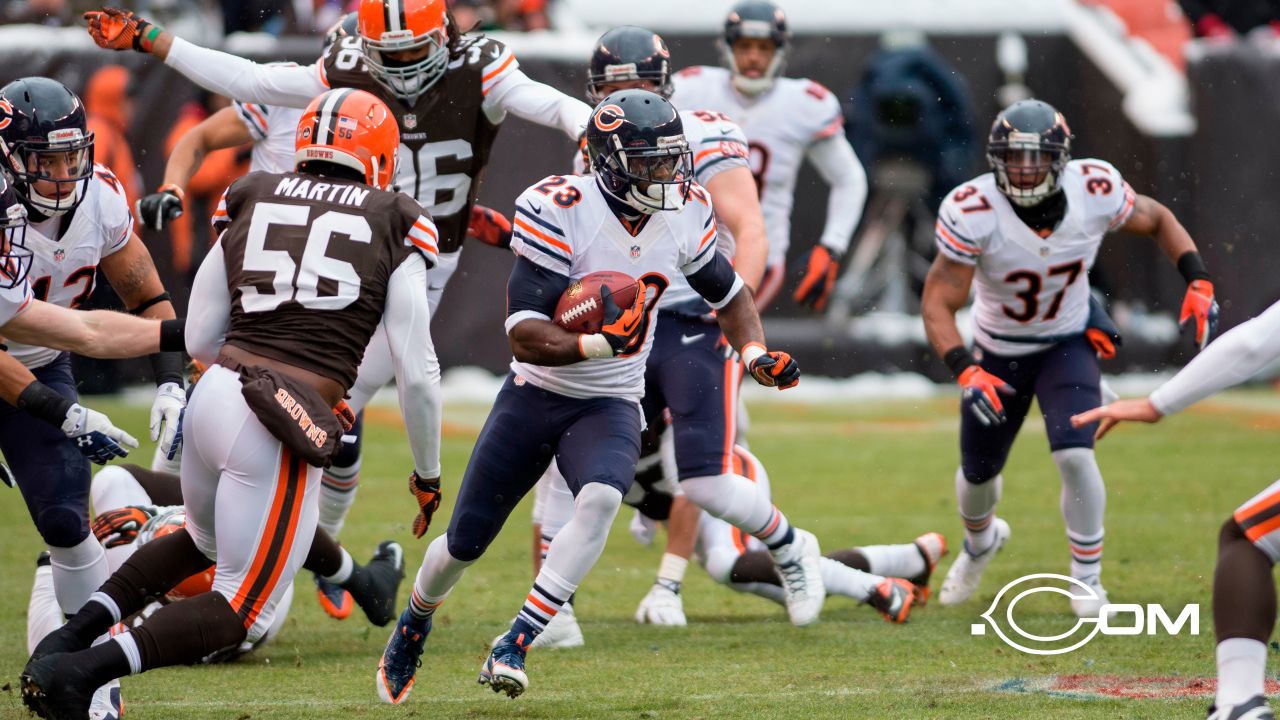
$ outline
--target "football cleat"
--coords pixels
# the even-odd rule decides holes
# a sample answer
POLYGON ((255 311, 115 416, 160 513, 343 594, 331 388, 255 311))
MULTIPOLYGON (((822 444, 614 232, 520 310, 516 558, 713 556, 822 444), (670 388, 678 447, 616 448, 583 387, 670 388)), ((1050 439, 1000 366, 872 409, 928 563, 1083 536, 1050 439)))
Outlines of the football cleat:
MULTIPOLYGON (((583 634, 572 608, 572 604, 566 603, 547 625, 545 629, 531 643, 530 648, 547 649, 565 649, 584 646, 585 642, 583 634)), ((505 632, 494 638, 490 644, 490 648, 500 645, 506 636, 505 632)))
POLYGON ((914 599, 913 586, 911 582, 898 578, 887 578, 875 586, 871 595, 866 600, 867 604, 879 611, 885 620, 897 624, 901 624, 907 622, 914 599))
POLYGON ((22 701, 29 711, 46 720, 69 720, 89 717, 95 688, 84 669, 72 662, 69 654, 55 653, 28 662, 20 678, 22 701))
POLYGON ((1215 704, 1209 708, 1207 720, 1274 720, 1275 716, 1267 703, 1265 696, 1257 695, 1238 705, 1219 707, 1215 704))
POLYGON ((120 683, 116 678, 98 688, 93 695, 89 712, 89 720, 120 720, 123 714, 123 703, 121 695, 120 683))
POLYGON ((66 653, 77 652, 88 648, 90 644, 82 641, 63 626, 48 634, 37 644, 30 658, 30 662, 57 653, 66 653))
POLYGON ((36 563, 36 567, 51 567, 51 555, 49 551, 43 549, 37 556, 36 563))
POLYGON ((995 540, 991 547, 979 555, 971 554, 966 540, 963 551, 950 568, 940 589, 939 602, 944 606, 962 603, 969 599, 977 589, 983 572, 992 559, 1006 544, 1011 534, 1009 525, 1002 519, 996 517, 993 521, 995 532, 995 540))
POLYGON ((948 552, 948 548, 945 536, 937 532, 930 532, 917 537, 913 543, 926 563, 926 570, 921 574, 911 579, 914 599, 913 605, 917 607, 924 607, 931 595, 929 584, 931 577, 939 562, 948 552))
POLYGON ((1102 586, 1099 575, 1095 574, 1084 578, 1077 578, 1093 590, 1094 597, 1072 597, 1071 602, 1072 611, 1079 618, 1083 619, 1098 618, 1104 606, 1110 603, 1107 592, 1102 586))
POLYGON ((421 620, 414 618, 407 607, 401 615, 396 627, 390 637, 380 661, 375 678, 378 695, 383 702, 395 705, 405 702, 415 682, 416 671, 420 665, 426 641, 432 626, 431 619, 421 620))
POLYGON ((775 552, 774 559, 783 582, 785 601, 792 624, 798 626, 806 626, 818 620, 826 595, 820 572, 821 552, 817 538, 811 532, 796 529, 794 539, 791 543, 775 552))
POLYGON ((524 663, 528 645, 522 647, 519 643, 524 638, 523 634, 511 639, 508 634, 493 649, 483 665, 477 681, 482 685, 488 685, 495 693, 504 692, 513 699, 522 694, 529 685, 524 663))
POLYGON ((387 540, 379 545, 372 559, 362 568, 362 581, 358 587, 349 585, 353 599, 362 609, 371 623, 380 627, 384 626, 394 619, 396 598, 400 584, 404 577, 404 567, 403 550, 399 543, 387 540))
POLYGON ((320 606, 328 616, 337 620, 344 620, 351 615, 354 604, 352 595, 339 585, 326 581, 318 575, 314 575, 317 596, 320 606))

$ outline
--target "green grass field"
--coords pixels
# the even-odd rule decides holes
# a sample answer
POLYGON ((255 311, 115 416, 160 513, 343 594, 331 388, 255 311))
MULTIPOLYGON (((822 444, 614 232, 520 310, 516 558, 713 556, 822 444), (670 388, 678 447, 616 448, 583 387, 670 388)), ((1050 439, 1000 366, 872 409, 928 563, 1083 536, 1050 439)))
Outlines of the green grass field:
MULTIPOLYGON (((371 628, 358 612, 343 623, 322 615, 305 573, 286 628, 272 644, 232 665, 162 670, 124 681, 128 718, 220 718, 224 719, 392 717, 447 718, 971 718, 1052 716, 1056 718, 1202 718, 1209 699, 1101 699, 998 689, 1046 685, 1052 675, 1213 678, 1210 589, 1218 526, 1233 508, 1280 474, 1274 433, 1280 424, 1280 398, 1265 390, 1223 396, 1157 427, 1125 427, 1103 442, 1098 456, 1110 490, 1104 580, 1114 602, 1202 604, 1200 637, 1099 637, 1077 652, 1049 658, 1023 655, 990 636, 972 637, 969 629, 1003 583, 1032 572, 1068 572, 1068 558, 1058 506, 1059 485, 1039 421, 1029 422, 1008 466, 1001 514, 1013 527, 1012 541, 990 569, 979 597, 967 606, 944 609, 932 603, 899 627, 841 597, 829 599, 820 625, 795 630, 775 604, 720 588, 691 566, 684 592, 689 628, 659 629, 635 625, 631 614, 651 583, 661 549, 640 547, 625 529, 630 510, 624 508, 605 554, 578 594, 577 611, 587 638, 586 648, 530 655, 531 690, 514 702, 475 684, 488 640, 504 628, 519 607, 531 579, 527 500, 485 558, 471 570, 440 612, 411 699, 395 709, 379 704, 371 680, 389 629, 371 628)), ((953 475, 958 458, 955 400, 941 399, 841 408, 767 405, 754 408, 751 444, 770 471, 776 501, 796 523, 817 533, 825 549, 883 542, 907 542, 926 530, 940 529, 957 549, 961 527, 954 510, 953 475)), ((342 540, 361 559, 382 539, 395 538, 405 546, 410 583, 426 543, 408 532, 416 506, 403 485, 410 458, 394 411, 373 410, 368 418, 362 488, 342 540)), ((17 492, 0 489, 4 544, 0 544, 3 669, 0 718, 26 717, 13 683, 25 660, 25 616, 34 558, 41 546, 17 492)), ((444 451, 446 499, 430 535, 442 532, 484 408, 449 407, 444 451)), ((1070 628, 1066 600, 1031 604, 1034 623, 1070 628)), ((134 433, 145 434, 145 409, 93 402, 134 433)))

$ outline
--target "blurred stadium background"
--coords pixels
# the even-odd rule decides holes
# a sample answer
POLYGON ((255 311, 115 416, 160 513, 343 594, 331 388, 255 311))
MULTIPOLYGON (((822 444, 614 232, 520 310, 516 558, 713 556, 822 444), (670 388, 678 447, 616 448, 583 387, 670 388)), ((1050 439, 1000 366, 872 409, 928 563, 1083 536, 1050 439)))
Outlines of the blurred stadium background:
MULTIPOLYGON (((782 293, 766 317, 770 337, 793 350, 809 373, 842 378, 865 372, 915 371, 941 381, 947 372, 928 350, 917 314, 918 293, 932 248, 932 214, 943 191, 985 169, 982 146, 990 120, 1003 105, 1031 93, 1062 109, 1076 135, 1075 157, 1099 156, 1116 164, 1135 189, 1167 203, 1188 227, 1214 273, 1226 329, 1266 307, 1280 291, 1280 280, 1271 271, 1272 237, 1280 222, 1280 176, 1280 2, 1273 0, 897 0, 893 3, 786 0, 795 38, 786 73, 818 80, 836 93, 845 104, 847 132, 870 174, 873 189, 835 300, 822 317, 807 314, 782 293)), ((209 96, 153 60, 132 53, 110 56, 96 49, 75 20, 88 3, 77 0, 9 0, 1 4, 5 19, 29 22, 0 27, 0 83, 28 73, 53 76, 81 92, 97 121, 98 155, 141 195, 160 184, 167 151, 180 133, 226 100, 209 96)), ((606 29, 621 22, 643 25, 665 35, 676 67, 718 63, 716 39, 728 2, 560 0, 454 0, 461 26, 474 22, 512 46, 528 75, 581 97, 591 43, 606 29)), ((153 0, 125 4, 192 40, 258 59, 313 62, 321 47, 321 33, 352 3, 335 0, 153 0)), ((1103 369, 1113 373, 1174 367, 1189 355, 1172 317, 1182 292, 1179 277, 1150 242, 1115 236, 1105 244, 1091 281, 1105 294, 1127 340, 1122 354, 1103 369)), ((503 252, 472 242, 433 326, 444 367, 476 366, 501 373, 509 357, 499 331, 504 307, 500 287, 513 259, 503 252)), ((479 190, 479 202, 509 213, 513 197, 535 180, 568 169, 571 147, 553 131, 509 118, 479 190)), ((207 217, 222 188, 246 167, 247 152, 226 151, 196 178, 189 215, 172 231, 143 235, 179 303, 208 243, 207 217)), ((806 168, 799 182, 793 220, 793 253, 803 252, 820 233, 827 193, 814 172, 806 168)), ((110 392, 144 375, 126 363, 85 364, 78 370, 88 392, 110 392)), ((111 305, 110 289, 100 282, 95 302, 111 305)))

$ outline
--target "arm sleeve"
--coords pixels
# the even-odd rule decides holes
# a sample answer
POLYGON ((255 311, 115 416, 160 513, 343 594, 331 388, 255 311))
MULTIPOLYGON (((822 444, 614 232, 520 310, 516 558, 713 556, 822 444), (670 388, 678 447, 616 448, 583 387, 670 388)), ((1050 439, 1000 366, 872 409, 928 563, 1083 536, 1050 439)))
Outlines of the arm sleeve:
POLYGON ((1176 413, 1223 389, 1244 382, 1280 357, 1280 301, 1256 317, 1237 326, 1221 336, 1195 357, 1174 377, 1151 393, 1149 399, 1158 411, 1165 415, 1176 413))
POLYGON ((542 202, 541 196, 531 188, 517 198, 515 213, 512 218, 513 230, 510 248, 519 257, 524 258, 543 268, 568 277, 572 269, 573 261, 573 249, 567 236, 562 227, 563 221, 554 210, 552 204, 542 202))
POLYGON ((442 399, 440 388, 440 369, 430 332, 430 310, 427 297, 427 265, 421 256, 411 255, 393 272, 388 282, 387 297, 382 320, 389 343, 395 372, 399 400, 417 473, 424 478, 439 477, 441 471, 440 458, 442 399))
POLYGON ((848 249, 852 235, 860 220, 868 192, 868 185, 866 173, 848 141, 842 134, 837 133, 810 145, 806 152, 807 157, 830 187, 826 220, 820 244, 843 255, 848 249))
POLYGON ((507 291, 507 319, 505 323, 505 329, 508 333, 523 320, 532 319, 550 320, 554 313, 559 299, 571 283, 569 277, 547 269, 523 257, 518 257, 508 280, 507 291))
POLYGON ((320 61, 309 66, 263 65, 223 52, 201 47, 175 37, 165 63, 205 89, 242 101, 302 108, 306 107, 316 96, 327 90, 320 61))
POLYGON ((731 301, 744 286, 744 283, 734 270, 730 261, 719 252, 713 252, 711 261, 695 272, 687 277, 691 287, 714 309, 721 309, 731 301))
POLYGON ((591 110, 586 104, 551 87, 533 80, 517 69, 504 70, 504 76, 491 86, 486 83, 484 106, 487 112, 497 109, 509 112, 525 120, 550 127, 558 128, 571 139, 576 141, 585 127, 591 110))
POLYGON ((186 319, 184 333, 187 352, 192 358, 207 364, 212 364, 224 342, 230 319, 231 300, 224 254, 220 242, 210 249, 197 273, 192 286, 188 303, 188 308, 199 308, 198 312, 190 313, 186 319))

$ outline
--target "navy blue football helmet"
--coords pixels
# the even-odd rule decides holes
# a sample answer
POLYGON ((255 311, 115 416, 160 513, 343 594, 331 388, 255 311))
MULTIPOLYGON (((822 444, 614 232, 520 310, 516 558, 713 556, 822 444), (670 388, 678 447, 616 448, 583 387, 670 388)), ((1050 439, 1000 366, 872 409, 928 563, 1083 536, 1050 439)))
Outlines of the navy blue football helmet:
POLYGON ((607 93, 604 88, 613 84, 632 81, 645 81, 651 83, 655 92, 668 99, 671 95, 673 88, 670 78, 670 55, 665 43, 660 36, 646 29, 634 26, 621 26, 607 32, 599 38, 593 51, 588 72, 587 93, 588 102, 599 103, 607 93))
POLYGON ((726 18, 719 45, 724 65, 731 70, 734 87, 744 94, 757 95, 770 89, 784 67, 790 36, 789 29, 785 14, 778 6, 767 0, 743 0, 732 7, 726 18), (748 77, 740 72, 733 54, 733 45, 742 38, 765 39, 771 40, 775 46, 775 53, 763 76, 758 78, 748 77))
POLYGON ((996 117, 988 138, 987 159, 994 172, 997 188, 1013 203, 1024 207, 1036 205, 1060 190, 1063 171, 1070 160, 1071 133, 1063 115, 1050 105, 1036 99, 1026 99, 1009 106, 996 117))
POLYGON ((4 238, 0 242, 0 288, 9 289, 16 287, 26 280, 33 260, 33 252, 26 246, 27 214, 26 210, 14 192, 12 187, 0 174, 0 232, 4 238))
POLYGON ((612 93, 599 102, 593 111, 586 130, 587 152, 598 184, 606 194, 644 214, 681 209, 689 196, 693 175, 692 156, 678 112, 666 98, 647 90, 629 89, 612 93))
POLYGON ((17 197, 38 220, 61 215, 75 208, 82 200, 93 175, 94 155, 94 137, 87 129, 85 110, 79 98, 64 85, 54 80, 41 77, 29 77, 13 81, 0 89, 0 163, 11 181, 17 197), (37 190, 36 183, 45 183, 45 193, 37 190))

